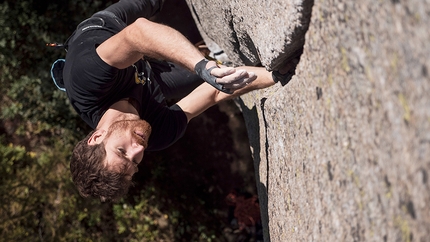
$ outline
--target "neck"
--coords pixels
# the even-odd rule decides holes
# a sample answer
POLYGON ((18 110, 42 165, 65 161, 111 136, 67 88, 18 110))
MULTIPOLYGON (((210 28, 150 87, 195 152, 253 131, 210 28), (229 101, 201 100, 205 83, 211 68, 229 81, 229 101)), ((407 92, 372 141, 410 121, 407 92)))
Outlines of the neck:
POLYGON ((137 110, 128 99, 123 99, 113 104, 103 115, 96 128, 97 129, 108 130, 112 123, 123 120, 139 120, 140 118, 137 110))

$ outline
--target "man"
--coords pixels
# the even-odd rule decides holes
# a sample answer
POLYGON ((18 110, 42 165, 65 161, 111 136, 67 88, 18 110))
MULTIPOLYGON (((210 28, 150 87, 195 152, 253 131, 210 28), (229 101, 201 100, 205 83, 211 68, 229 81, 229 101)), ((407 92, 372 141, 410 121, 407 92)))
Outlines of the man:
POLYGON ((136 171, 145 150, 162 150, 178 140, 184 133, 188 122, 211 106, 249 91, 274 85, 273 77, 287 80, 291 79, 291 71, 284 75, 272 75, 263 68, 251 67, 232 68, 228 67, 218 67, 215 62, 205 60, 203 55, 183 35, 171 28, 146 20, 159 11, 162 3, 156 0, 122 0, 82 22, 66 43, 67 53, 63 74, 66 91, 72 105, 85 122, 95 130, 77 144, 73 152, 70 166, 73 180, 82 196, 94 196, 104 201, 115 200, 126 194, 133 175, 136 171), (181 100, 169 107, 166 103, 166 98, 175 98, 181 100))

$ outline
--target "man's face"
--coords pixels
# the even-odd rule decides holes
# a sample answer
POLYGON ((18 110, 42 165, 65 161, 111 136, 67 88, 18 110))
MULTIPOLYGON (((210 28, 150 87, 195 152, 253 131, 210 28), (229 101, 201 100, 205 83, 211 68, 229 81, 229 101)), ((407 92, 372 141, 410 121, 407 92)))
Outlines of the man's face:
POLYGON ((106 162, 108 166, 115 170, 119 170, 120 168, 128 163, 129 169, 126 171, 130 179, 135 172, 137 172, 137 166, 143 158, 144 151, 148 144, 148 140, 151 133, 151 127, 145 120, 126 120, 122 121, 119 121, 112 124, 107 132, 106 136, 103 140, 106 151, 106 162))

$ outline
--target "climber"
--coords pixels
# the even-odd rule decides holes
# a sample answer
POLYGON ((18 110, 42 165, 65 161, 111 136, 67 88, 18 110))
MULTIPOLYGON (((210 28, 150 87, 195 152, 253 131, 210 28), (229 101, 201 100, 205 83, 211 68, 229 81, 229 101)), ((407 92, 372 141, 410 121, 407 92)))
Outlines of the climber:
POLYGON ((162 150, 178 140, 184 133, 188 122, 211 106, 253 90, 268 87, 279 81, 283 83, 291 79, 293 67, 287 65, 281 73, 274 74, 261 67, 243 67, 237 68, 218 66, 216 62, 206 60, 199 50, 178 32, 172 28, 149 21, 148 18, 160 11, 162 2, 154 0, 122 0, 82 22, 64 45, 67 51, 63 70, 64 88, 72 106, 85 122, 95 130, 77 144, 73 151, 70 166, 73 180, 81 195, 98 197, 102 201, 115 200, 126 193, 145 150, 162 150), (166 105, 166 99, 180 100, 175 104, 170 106, 166 105))

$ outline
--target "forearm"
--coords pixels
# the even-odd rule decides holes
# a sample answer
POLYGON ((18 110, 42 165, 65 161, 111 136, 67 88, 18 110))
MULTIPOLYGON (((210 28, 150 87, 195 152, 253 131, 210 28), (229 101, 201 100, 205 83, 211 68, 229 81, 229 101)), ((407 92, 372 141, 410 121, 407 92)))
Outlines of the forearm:
POLYGON ((191 71, 194 71, 194 67, 196 63, 204 58, 204 57, 193 44, 190 43, 188 39, 181 34, 181 33, 170 27, 149 21, 145 19, 140 19, 134 23, 136 26, 128 31, 128 40, 132 42, 131 46, 135 46, 136 50, 140 52, 144 56, 148 56, 153 58, 167 60, 181 65, 191 71))
POLYGON ((139 18, 133 23, 117 34, 113 36, 98 46, 96 50, 101 59, 110 65, 120 69, 126 68, 135 63, 143 57, 148 56, 153 58, 167 60, 183 66, 193 72, 195 64, 204 58, 198 49, 193 45, 181 34, 177 31, 169 27, 155 23, 143 18, 139 18))
POLYGON ((261 89, 271 86, 275 84, 270 73, 265 68, 261 67, 251 67, 245 66, 238 69, 243 69, 249 72, 254 72, 257 76, 256 80, 255 80, 241 89, 237 90, 232 94, 227 94, 219 91, 215 89, 207 83, 203 83, 192 92, 184 98, 177 103, 186 114, 189 121, 203 112, 210 107, 220 102, 234 98, 254 90, 261 89))
POLYGON ((178 102, 177 105, 183 110, 187 117, 188 121, 197 116, 203 112, 210 107, 216 104, 217 95, 221 92, 215 89, 207 83, 203 83, 195 89, 189 94, 178 102))

